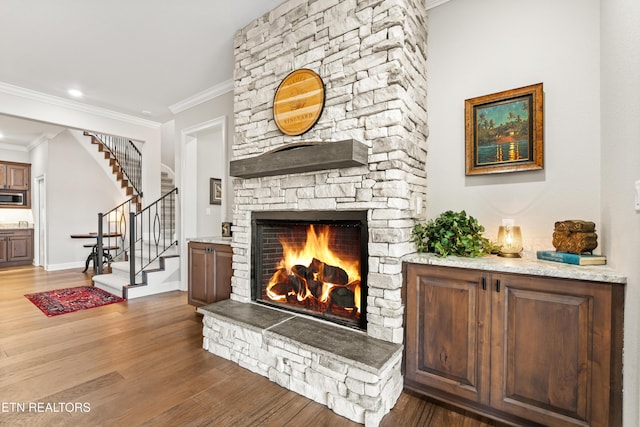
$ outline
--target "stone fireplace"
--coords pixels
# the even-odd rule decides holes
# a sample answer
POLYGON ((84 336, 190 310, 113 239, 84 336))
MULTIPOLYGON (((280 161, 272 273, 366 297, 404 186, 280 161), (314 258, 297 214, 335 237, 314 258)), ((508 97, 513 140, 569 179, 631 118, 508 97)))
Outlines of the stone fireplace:
MULTIPOLYGON (((205 314, 205 348, 325 405, 353 420, 375 426, 390 409, 402 390, 401 365, 404 309, 401 296, 403 256, 415 251, 410 239, 412 226, 424 210, 426 190, 426 13, 423 2, 415 0, 289 0, 238 32, 235 38, 234 108, 235 132, 232 154, 233 160, 247 162, 286 147, 348 140, 363 149, 363 159, 353 164, 337 164, 260 173, 259 168, 234 179, 232 297, 225 310, 238 312, 246 321, 220 323, 221 308, 205 314), (331 328, 343 329, 341 325, 316 327, 350 347, 334 350, 323 347, 322 339, 315 340, 283 338, 287 323, 294 317, 296 322, 319 322, 281 313, 280 307, 256 306, 257 293, 255 260, 257 220, 284 213, 307 215, 333 213, 336 217, 349 212, 360 212, 366 223, 362 264, 362 323, 354 330, 334 334, 331 328), (326 97, 323 113, 314 127, 302 136, 285 136, 278 130, 273 118, 273 96, 282 78, 298 67, 315 70, 324 81, 326 97), (264 323, 256 326, 243 311, 243 305, 256 307, 264 323), (387 359, 373 361, 353 352, 376 353, 387 359)), ((299 288, 298 280, 282 279, 280 294, 299 288)), ((343 293, 349 299, 349 279, 342 279, 343 293)), ((308 263, 302 270, 315 269, 308 263)), ((322 264, 337 267, 321 259, 322 264)))
POLYGON ((366 211, 301 211, 254 212, 252 223, 252 300, 265 305, 303 314, 345 326, 362 330, 366 330, 366 318, 368 250, 368 234, 366 220, 366 211))

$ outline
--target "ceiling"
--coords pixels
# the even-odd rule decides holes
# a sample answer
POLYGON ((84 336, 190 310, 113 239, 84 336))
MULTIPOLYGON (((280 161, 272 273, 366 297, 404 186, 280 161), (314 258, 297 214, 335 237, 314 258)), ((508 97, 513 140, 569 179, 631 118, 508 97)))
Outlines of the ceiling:
MULTIPOLYGON (((171 120, 173 115, 169 108, 198 94, 226 84, 232 79, 234 65, 233 56, 233 39, 235 32, 280 4, 285 0, 113 0, 109 1, 87 0, 1 0, 0 9, 0 83, 70 100, 67 91, 73 87, 85 93, 78 101, 88 105, 161 123, 171 120)), ((20 119, 0 118, 0 132, 4 135, 0 143, 27 146, 40 137, 54 131, 51 125, 27 129, 20 119)))

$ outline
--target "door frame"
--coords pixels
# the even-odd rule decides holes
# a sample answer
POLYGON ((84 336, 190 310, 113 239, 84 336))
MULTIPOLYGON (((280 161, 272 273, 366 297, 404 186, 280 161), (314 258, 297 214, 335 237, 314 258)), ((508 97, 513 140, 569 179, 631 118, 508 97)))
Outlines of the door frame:
POLYGON ((46 177, 44 173, 34 179, 34 206, 34 259, 33 264, 36 266, 41 266, 47 269, 47 244, 46 233, 47 229, 46 212, 46 177))
MULTIPOLYGON (((197 199, 196 173, 197 169, 197 151, 198 133, 220 127, 222 136, 222 155, 225 160, 228 156, 226 116, 221 116, 186 128, 181 131, 180 146, 181 159, 180 182, 180 225, 181 236, 180 240, 180 254, 188 254, 188 243, 186 239, 196 237, 197 213, 195 206, 197 199)), ((180 260, 181 266, 181 290, 187 290, 188 278, 188 271, 187 256, 182 256, 180 260)), ((224 160, 224 172, 221 179, 223 189, 228 188, 229 182, 229 166, 228 161, 224 160)), ((227 201, 224 194, 221 202, 222 212, 225 212, 227 201)))

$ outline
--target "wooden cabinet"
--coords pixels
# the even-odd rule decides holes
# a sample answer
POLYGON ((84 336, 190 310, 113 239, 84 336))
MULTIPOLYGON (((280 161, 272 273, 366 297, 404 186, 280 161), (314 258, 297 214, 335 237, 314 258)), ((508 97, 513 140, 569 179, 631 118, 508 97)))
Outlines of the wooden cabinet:
POLYGON ((31 165, 26 163, 6 162, 0 160, 0 190, 3 194, 2 201, 0 201, 0 208, 12 208, 27 209, 31 208, 31 194, 30 185, 31 165), (4 198, 6 195, 11 200, 7 202, 4 198), (19 198, 17 202, 14 197, 19 198))
POLYGON ((229 298, 231 291, 232 263, 232 252, 230 246, 222 244, 216 244, 197 242, 189 242, 188 267, 188 275, 189 279, 188 290, 188 303, 195 306, 201 306, 229 298))
POLYGON ((8 239, 7 237, 0 234, 0 267, 2 267, 4 263, 6 263, 8 259, 8 239))
POLYGON ((405 369, 405 387, 502 421, 518 424, 537 424, 559 426, 621 426, 623 285, 616 284, 417 264, 405 264, 406 340, 405 369))
POLYGON ((0 189, 21 190, 30 190, 30 164, 10 162, 0 162, 0 189))
POLYGON ((33 261, 33 229, 4 229, 0 231, 0 267, 31 264, 33 261))

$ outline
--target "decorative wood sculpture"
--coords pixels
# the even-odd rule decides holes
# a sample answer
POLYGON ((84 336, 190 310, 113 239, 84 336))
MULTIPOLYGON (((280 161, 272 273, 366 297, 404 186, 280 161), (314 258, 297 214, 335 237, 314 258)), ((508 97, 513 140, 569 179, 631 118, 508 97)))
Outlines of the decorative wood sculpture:
POLYGON ((325 90, 321 77, 313 71, 308 69, 298 69, 289 74, 281 83, 275 94, 273 110, 276 124, 281 131, 287 135, 299 135, 308 131, 318 120, 322 112, 325 99, 325 90))
POLYGON ((581 254, 587 252, 592 253, 597 246, 597 235, 595 232, 595 223, 587 221, 577 220, 555 221, 555 226, 552 243, 556 250, 577 254, 581 254))

